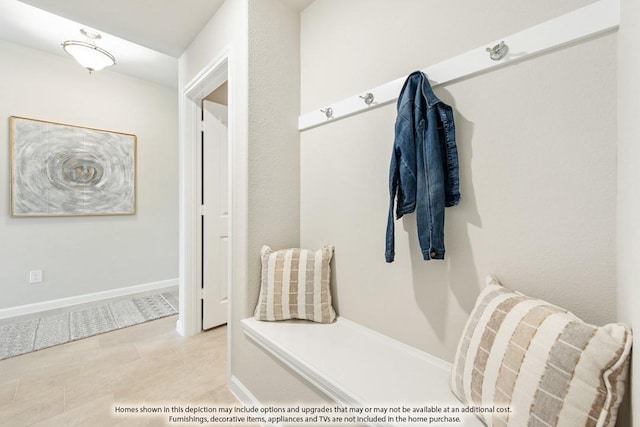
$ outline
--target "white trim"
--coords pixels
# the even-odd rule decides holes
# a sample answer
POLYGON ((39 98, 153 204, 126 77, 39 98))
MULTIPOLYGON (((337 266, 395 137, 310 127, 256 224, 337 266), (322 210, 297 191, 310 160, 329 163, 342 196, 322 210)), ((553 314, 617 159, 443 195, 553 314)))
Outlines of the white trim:
POLYGON ((232 375, 228 381, 228 385, 229 389, 239 401, 245 406, 256 406, 260 404, 259 400, 252 394, 249 390, 236 376, 232 375))
POLYGON ((178 286, 178 279, 171 279, 169 280, 159 281, 104 291, 64 298, 2 309, 0 309, 0 319, 33 314, 63 308, 80 304, 86 304, 104 300, 152 291, 157 291, 178 286))
POLYGON ((200 278, 199 242, 198 240, 200 224, 197 220, 198 212, 197 206, 199 197, 199 168, 197 162, 197 153, 199 144, 193 142, 199 137, 197 122, 193 118, 198 116, 199 107, 184 94, 181 98, 181 129, 182 139, 179 152, 180 158, 180 181, 179 272, 180 283, 179 298, 179 319, 177 325, 177 332, 184 336, 195 335, 201 331, 201 311, 197 293, 201 283, 200 278))
MULTIPOLYGON (((424 69, 422 69, 434 86, 450 82, 491 69, 509 64, 610 31, 617 29, 620 21, 620 7, 619 0, 599 0, 591 4, 522 31, 502 38, 424 69), (491 59, 486 49, 498 45, 502 40, 509 48, 509 52, 503 59, 496 61, 491 59)), ((318 126, 390 103, 397 99, 406 78, 402 77, 351 97, 326 105, 322 109, 329 107, 334 111, 332 117, 328 118, 320 108, 299 116, 298 129, 304 130, 318 126), (361 97, 366 93, 374 94, 374 102, 368 106, 361 97)))
MULTIPOLYGON (((250 392, 250 391, 237 377, 232 375, 229 379, 228 384, 229 389, 232 393, 244 406, 253 406, 261 408, 265 406, 250 392)), ((283 427, 282 424, 260 423, 264 427, 283 427)))
MULTIPOLYGON (((176 326, 177 332, 184 336, 196 335, 202 331, 202 310, 199 293, 202 286, 201 267, 201 226, 200 211, 201 173, 199 162, 201 157, 200 140, 201 105, 202 99, 228 79, 228 65, 231 47, 226 47, 187 84, 182 91, 181 102, 181 133, 182 137, 180 147, 180 248, 179 252, 180 300, 179 318, 176 326)), ((234 140, 230 139, 230 145, 234 140)))
POLYGON ((229 234, 230 245, 229 270, 231 274, 228 291, 227 378, 231 378, 233 367, 234 304, 238 303, 236 296, 240 288, 246 288, 247 244, 247 183, 248 179, 247 156, 247 69, 241 53, 249 51, 244 37, 225 48, 182 89, 180 100, 181 121, 180 166, 180 243, 179 258, 180 274, 180 309, 176 329, 183 336, 199 334, 202 329, 201 305, 197 295, 200 286, 200 255, 198 232, 200 225, 198 199, 200 183, 197 177, 197 139, 199 135, 199 104, 203 97, 215 89, 215 85, 225 81, 220 76, 225 73, 228 83, 228 124, 230 153, 229 174, 230 181, 229 204, 229 234))
POLYGON ((230 46, 226 46, 221 52, 202 69, 184 88, 183 93, 189 98, 199 103, 209 94, 225 82, 228 78, 228 70, 226 66, 231 51, 230 46))

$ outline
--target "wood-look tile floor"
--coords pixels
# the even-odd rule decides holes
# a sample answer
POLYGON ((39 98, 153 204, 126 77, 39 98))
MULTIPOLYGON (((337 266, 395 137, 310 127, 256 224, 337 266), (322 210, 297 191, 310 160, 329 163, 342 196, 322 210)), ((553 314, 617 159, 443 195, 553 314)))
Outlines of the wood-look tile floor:
POLYGON ((220 327, 193 337, 182 337, 175 331, 176 315, 0 361, 0 426, 14 427, 39 426, 176 426, 199 425, 169 422, 168 415, 115 415, 114 407, 163 407, 195 405, 220 406, 235 406, 239 404, 226 386, 226 327, 220 327))

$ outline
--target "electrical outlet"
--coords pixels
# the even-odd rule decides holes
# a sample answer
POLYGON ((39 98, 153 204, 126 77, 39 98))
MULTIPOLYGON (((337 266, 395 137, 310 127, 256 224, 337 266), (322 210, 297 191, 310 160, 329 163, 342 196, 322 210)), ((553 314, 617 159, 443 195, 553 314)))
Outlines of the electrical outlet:
POLYGON ((41 283, 43 279, 43 277, 42 270, 33 270, 29 272, 29 282, 30 284, 41 283))

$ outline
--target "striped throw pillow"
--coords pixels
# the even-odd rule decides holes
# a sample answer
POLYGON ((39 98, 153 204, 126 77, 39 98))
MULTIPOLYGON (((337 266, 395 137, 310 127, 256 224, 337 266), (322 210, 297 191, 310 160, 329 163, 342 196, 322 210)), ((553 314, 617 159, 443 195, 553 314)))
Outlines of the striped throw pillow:
POLYGON ((330 263, 333 253, 333 246, 325 246, 316 251, 296 248, 274 251, 269 246, 263 246, 261 253, 262 266, 261 287, 259 298, 254 315, 257 320, 272 321, 277 321, 289 319, 303 319, 321 323, 330 323, 334 321, 336 314, 332 306, 330 288, 330 263))
POLYGON ((627 375, 632 338, 629 328, 622 324, 610 324, 598 327, 585 323, 571 313, 544 301, 528 297, 505 288, 493 277, 489 276, 486 287, 479 296, 459 342, 451 376, 451 389, 463 403, 471 407, 498 408, 492 412, 480 410, 474 412, 487 426, 614 426, 618 408, 622 399, 627 375))

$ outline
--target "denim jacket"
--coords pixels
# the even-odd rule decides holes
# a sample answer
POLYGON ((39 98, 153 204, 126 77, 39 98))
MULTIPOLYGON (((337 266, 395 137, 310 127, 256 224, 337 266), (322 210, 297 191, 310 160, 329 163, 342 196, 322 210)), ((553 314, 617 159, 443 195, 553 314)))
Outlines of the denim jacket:
POLYGON ((460 199, 458 157, 455 136, 455 129, 452 108, 439 100, 433 92, 428 79, 423 72, 416 71, 407 77, 397 103, 397 117, 395 125, 395 137, 391 161, 389 180, 390 202, 387 225, 385 258, 387 263, 394 261, 394 201, 397 195, 396 215, 399 220, 404 214, 416 211, 417 228, 419 241, 424 260, 444 259, 444 208, 458 204, 460 199))

